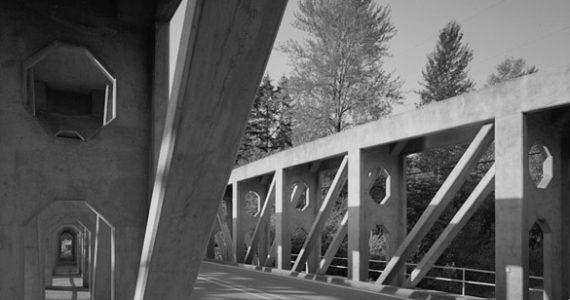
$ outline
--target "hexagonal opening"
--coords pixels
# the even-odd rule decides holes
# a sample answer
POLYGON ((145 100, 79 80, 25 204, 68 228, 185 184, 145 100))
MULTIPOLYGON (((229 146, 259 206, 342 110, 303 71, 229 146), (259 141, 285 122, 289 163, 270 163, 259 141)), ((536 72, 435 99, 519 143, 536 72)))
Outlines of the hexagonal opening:
POLYGON ((88 50, 83 47, 55 42, 31 57, 24 63, 25 80, 26 108, 39 120, 41 125, 51 134, 57 137, 69 137, 69 132, 74 132, 77 140, 85 140, 93 136, 97 131, 111 122, 116 116, 116 80, 88 50))
POLYGON ((245 196, 244 209, 246 212, 248 214, 255 217, 260 213, 261 206, 260 203, 260 199, 261 201, 259 194, 253 191, 249 191, 245 196))
POLYGON ((549 149, 545 145, 539 144, 533 144, 530 148, 528 152, 529 166, 529 174, 531 179, 534 183, 537 188, 542 189, 546 189, 550 183, 553 177, 553 158, 549 149))
POLYGON ((373 202, 377 204, 383 204, 389 199, 390 195, 390 176, 386 169, 382 167, 370 171, 368 175, 370 180, 372 183, 369 190, 369 195, 373 202))
POLYGON ((296 210, 300 211, 304 211, 309 205, 310 201, 308 191, 309 193, 309 189, 308 185, 302 182, 296 182, 298 183, 294 183, 291 187, 291 200, 290 200, 296 210))

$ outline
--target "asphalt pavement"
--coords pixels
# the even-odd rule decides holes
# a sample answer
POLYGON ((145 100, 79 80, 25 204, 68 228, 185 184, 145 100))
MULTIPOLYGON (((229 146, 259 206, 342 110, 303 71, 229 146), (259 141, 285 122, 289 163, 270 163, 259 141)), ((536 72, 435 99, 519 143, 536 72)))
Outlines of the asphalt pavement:
POLYGON ((268 300, 363 300, 406 299, 396 296, 389 296, 339 285, 271 274, 266 272, 244 269, 239 267, 208 262, 204 261, 201 266, 191 299, 196 300, 240 299, 255 300, 261 299, 268 300))

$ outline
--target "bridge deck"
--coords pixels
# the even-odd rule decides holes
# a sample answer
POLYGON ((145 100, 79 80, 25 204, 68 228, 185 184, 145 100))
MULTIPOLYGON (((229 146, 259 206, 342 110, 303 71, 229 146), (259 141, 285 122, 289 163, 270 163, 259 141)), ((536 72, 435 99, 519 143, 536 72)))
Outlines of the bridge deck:
POLYGON ((337 300, 344 299, 375 300, 408 299, 397 296, 385 295, 343 286, 290 277, 285 277, 258 271, 244 269, 239 267, 218 264, 204 261, 201 266, 200 272, 193 291, 191 300, 243 299, 290 300, 300 299, 307 300, 337 300))

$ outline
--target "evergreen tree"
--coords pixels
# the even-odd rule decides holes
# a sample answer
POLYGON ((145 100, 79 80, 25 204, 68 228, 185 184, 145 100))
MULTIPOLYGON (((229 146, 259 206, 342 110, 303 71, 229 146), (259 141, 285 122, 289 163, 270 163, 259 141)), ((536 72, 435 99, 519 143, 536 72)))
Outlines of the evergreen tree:
POLYGON ((383 59, 389 55, 387 42, 395 35, 396 29, 390 21, 390 7, 377 5, 371 0, 301 0, 294 27, 307 33, 308 38, 301 42, 290 40, 281 49, 288 54, 293 68, 293 73, 291 77, 291 93, 295 101, 295 144, 304 142, 343 130, 351 126, 376 119, 390 112, 392 102, 401 98, 399 90, 401 85, 398 78, 383 69, 383 59))
POLYGON ((496 73, 491 74, 487 81, 488 86, 492 86, 505 81, 538 72, 538 68, 535 66, 527 67, 525 59, 520 58, 516 59, 512 57, 506 57, 505 60, 498 64, 496 69, 496 73))
POLYGON ((435 101, 439 101, 459 95, 466 92, 471 91, 474 87, 474 83, 468 76, 467 72, 468 63, 473 59, 473 52, 468 45, 462 43, 463 34, 460 25, 454 22, 450 22, 440 31, 438 41, 434 52, 428 55, 428 62, 425 68, 422 72, 424 83, 419 83, 425 88, 418 92, 421 98, 420 106, 435 101))
POLYGON ((250 112, 248 122, 238 153, 236 160, 236 164, 242 164, 250 162, 287 148, 291 146, 291 124, 290 109, 291 111, 290 97, 284 88, 287 83, 285 77, 280 81, 280 85, 276 87, 272 83, 270 78, 266 75, 257 91, 253 106, 250 112))
MULTIPOLYGON (((463 34, 459 25, 454 22, 450 22, 441 30, 435 50, 428 57, 428 62, 422 73, 424 81, 421 85, 425 88, 418 92, 421 97, 420 105, 424 105, 433 101, 439 101, 453 97, 474 89, 474 83, 468 76, 468 63, 473 59, 473 52, 468 46, 462 43, 463 34)), ((409 230, 414 225, 466 149, 466 145, 454 145, 433 149, 429 149, 421 153, 409 157, 408 166, 414 171, 407 176, 408 222, 409 230)), ((444 265, 471 266, 477 268, 489 269, 493 267, 494 211, 493 200, 491 196, 470 220, 438 260, 437 264, 444 265)), ((412 254, 411 260, 415 262, 423 257, 460 207, 478 182, 488 169, 492 161, 487 161, 487 157, 492 157, 493 147, 490 147, 454 198, 449 204, 433 227, 420 244, 416 252, 412 254)), ((424 282, 421 287, 438 289, 437 284, 424 282)))

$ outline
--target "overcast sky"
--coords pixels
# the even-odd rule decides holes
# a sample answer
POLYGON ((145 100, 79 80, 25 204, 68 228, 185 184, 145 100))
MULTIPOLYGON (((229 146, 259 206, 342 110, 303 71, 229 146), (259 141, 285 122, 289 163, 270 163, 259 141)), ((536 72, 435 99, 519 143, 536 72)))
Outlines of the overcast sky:
MULTIPOLYGON (((507 56, 524 58, 528 64, 537 66, 541 72, 546 72, 551 68, 570 64, 570 0, 510 0, 506 1, 486 0, 399 0, 395 1, 376 1, 382 5, 391 5, 392 21, 398 31, 397 35, 388 43, 393 57, 386 59, 386 67, 404 80, 403 92, 406 99, 405 104, 395 108, 395 113, 412 108, 419 98, 413 91, 420 89, 421 71, 427 62, 426 55, 434 50, 439 31, 450 21, 455 20, 462 26, 465 41, 474 51, 474 58, 470 65, 470 77, 475 80, 477 89, 483 87, 488 77, 495 69, 497 64, 507 56)), ((298 0, 290 0, 274 45, 281 44, 288 39, 303 39, 303 34, 292 27, 298 0)), ((291 71, 286 54, 274 50, 271 55, 266 72, 275 80, 291 71)))

